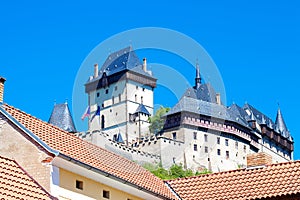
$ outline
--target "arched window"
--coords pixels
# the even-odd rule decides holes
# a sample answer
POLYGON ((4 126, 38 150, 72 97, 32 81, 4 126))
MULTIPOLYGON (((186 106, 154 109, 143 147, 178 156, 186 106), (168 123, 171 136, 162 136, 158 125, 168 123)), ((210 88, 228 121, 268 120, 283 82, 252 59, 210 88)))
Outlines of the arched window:
POLYGON ((104 129, 105 127, 105 118, 103 114, 101 117, 101 129, 104 129))

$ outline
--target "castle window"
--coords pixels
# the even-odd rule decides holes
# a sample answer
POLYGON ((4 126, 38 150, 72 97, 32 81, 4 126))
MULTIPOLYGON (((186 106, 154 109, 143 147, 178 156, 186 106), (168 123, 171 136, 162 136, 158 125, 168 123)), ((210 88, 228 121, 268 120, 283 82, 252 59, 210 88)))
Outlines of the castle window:
POLYGON ((107 95, 109 91, 107 88, 105 92, 107 95))
POLYGON ((174 140, 176 140, 176 136, 177 136, 175 131, 174 133, 173 131, 172 136, 174 140))
POLYGON ((76 188, 82 190, 83 190, 83 181, 76 180, 76 188))
POLYGON ((219 149, 217 149, 217 155, 220 156, 221 154, 221 150, 219 149))
POLYGON ((244 145, 244 153, 246 153, 246 145, 244 145))
POLYGON ((103 114, 101 117, 101 129, 104 129, 105 127, 105 118, 103 114))
POLYGON ((114 96, 112 96, 112 104, 114 104, 115 100, 114 101, 114 96))
POLYGON ((238 141, 235 141, 235 148, 238 149, 238 141))
POLYGON ((208 148, 209 147, 205 146, 205 151, 204 149, 205 153, 208 153, 208 148))
POLYGON ((217 137, 217 144, 220 144, 220 137, 217 137))
POLYGON ((103 198, 109 199, 110 197, 110 192, 105 190, 103 190, 103 198))
POLYGON ((194 140, 197 140, 197 132, 193 132, 193 136, 194 140))
POLYGON ((143 104, 143 96, 141 96, 141 104, 143 104))
POLYGON ((119 102, 121 102, 121 94, 118 95, 119 99, 119 102))
POLYGON ((208 142, 208 135, 206 134, 204 134, 204 141, 207 142, 208 142))
POLYGON ((229 142, 228 139, 225 139, 225 146, 229 146, 229 142))
POLYGON ((141 89, 144 91, 145 91, 145 88, 141 89))
POLYGON ((138 90, 138 86, 136 86, 136 90, 138 90))
POLYGON ((99 91, 98 93, 97 91, 97 97, 101 96, 100 95, 99 91))
POLYGON ((135 102, 137 102, 137 95, 135 93, 135 102))
POLYGON ((194 144, 194 151, 197 151, 198 150, 197 146, 198 148, 197 144, 194 144))
POLYGON ((102 108, 104 108, 104 103, 102 103, 102 108))
POLYGON ((115 91, 116 91, 118 87, 116 85, 115 87, 115 91))
POLYGON ((226 159, 229 159, 229 151, 226 151, 226 159))

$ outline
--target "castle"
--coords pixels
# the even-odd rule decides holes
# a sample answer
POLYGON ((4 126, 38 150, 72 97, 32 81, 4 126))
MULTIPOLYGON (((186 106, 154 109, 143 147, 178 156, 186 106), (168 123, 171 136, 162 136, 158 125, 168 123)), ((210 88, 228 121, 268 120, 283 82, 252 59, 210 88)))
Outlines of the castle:
POLYGON ((130 46, 109 55, 99 71, 97 63, 94 67, 94 73, 85 85, 85 91, 88 95, 89 117, 88 123, 89 130, 84 133, 76 133, 79 137, 137 162, 161 163, 166 169, 174 164, 181 164, 186 168, 197 170, 208 169, 215 172, 228 170, 246 166, 246 158, 248 154, 260 152, 264 152, 271 155, 274 163, 288 161, 293 159, 293 139, 284 121, 280 108, 278 108, 277 115, 275 122, 250 104, 246 104, 242 107, 235 104, 228 106, 222 104, 220 94, 216 92, 211 84, 202 82, 199 65, 196 66, 195 86, 187 89, 176 105, 164 116, 165 122, 163 129, 159 134, 151 135, 148 129, 149 125, 148 117, 153 115, 153 95, 157 80, 147 68, 147 62, 144 58, 142 63, 130 46))

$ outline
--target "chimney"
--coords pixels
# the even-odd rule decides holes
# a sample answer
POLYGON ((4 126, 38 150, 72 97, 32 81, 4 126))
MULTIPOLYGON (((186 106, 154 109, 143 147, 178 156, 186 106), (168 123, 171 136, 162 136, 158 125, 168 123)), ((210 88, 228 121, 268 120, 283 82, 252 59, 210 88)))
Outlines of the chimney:
POLYGON ((220 93, 216 93, 216 103, 219 105, 221 105, 221 100, 220 93))
POLYGON ((97 78, 98 76, 98 64, 94 64, 94 78, 97 78))
POLYGON ((260 153, 256 153, 247 155, 247 168, 255 167, 259 167, 267 165, 272 164, 272 156, 271 156, 268 154, 264 152, 258 152, 260 153))
POLYGON ((4 82, 7 80, 5 78, 1 77, 0 78, 0 103, 3 103, 4 91, 4 82))
POLYGON ((145 57, 143 60, 143 71, 147 72, 147 59, 145 57))

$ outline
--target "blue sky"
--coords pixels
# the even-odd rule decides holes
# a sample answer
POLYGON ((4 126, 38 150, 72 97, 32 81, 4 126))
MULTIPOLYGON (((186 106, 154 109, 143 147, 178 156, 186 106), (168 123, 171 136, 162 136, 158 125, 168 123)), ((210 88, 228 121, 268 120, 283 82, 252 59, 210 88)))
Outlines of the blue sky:
MULTIPOLYGON (((299 113, 299 92, 298 73, 300 49, 300 4, 296 1, 224 1, 154 1, 143 2, 139 1, 89 1, 82 2, 72 1, 29 1, 25 2, 17 1, 0 1, 0 75, 7 79, 5 87, 5 102, 10 104, 46 121, 49 117, 55 100, 59 103, 67 99, 71 106, 73 85, 78 70, 85 58, 97 45, 111 36, 130 29, 145 27, 161 27, 171 29, 182 33, 192 38, 202 45, 214 61, 220 72, 226 88, 227 104, 234 102, 242 106, 246 101, 263 112, 274 120, 279 102, 285 120, 295 140, 295 158, 300 159, 299 144, 300 140, 299 113)), ((148 60, 157 60, 156 55, 161 63, 173 57, 164 53, 158 54, 143 52, 140 56, 147 56, 148 60)), ((156 103, 167 104, 171 107, 175 102, 174 98, 169 102, 165 96, 157 94, 156 103)), ((184 68, 183 72, 192 85, 194 80, 194 72, 192 68, 184 68)), ((173 62, 167 62, 171 66, 173 62)), ((132 42, 134 48, 134 38, 132 42)))

